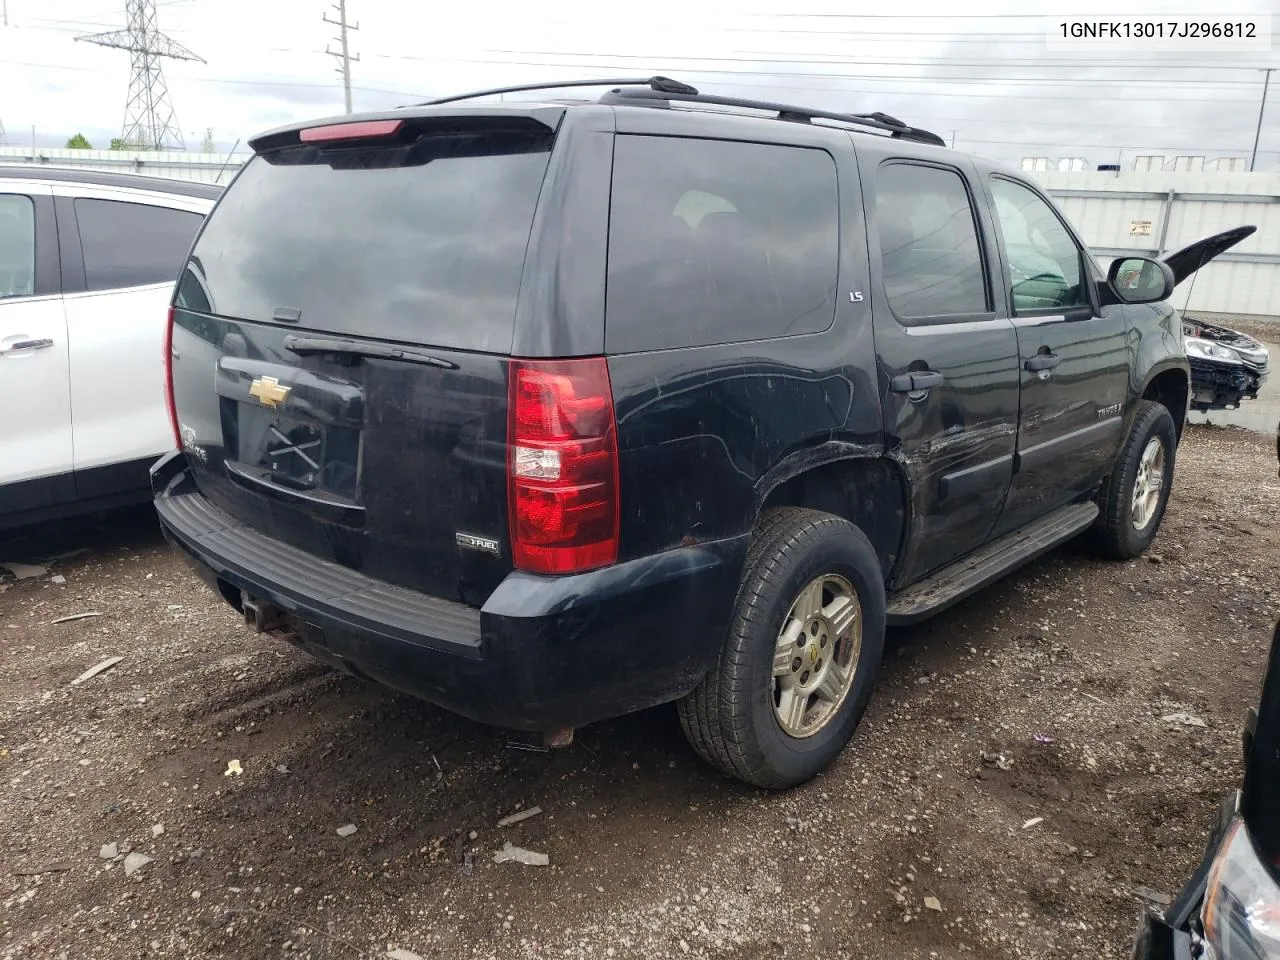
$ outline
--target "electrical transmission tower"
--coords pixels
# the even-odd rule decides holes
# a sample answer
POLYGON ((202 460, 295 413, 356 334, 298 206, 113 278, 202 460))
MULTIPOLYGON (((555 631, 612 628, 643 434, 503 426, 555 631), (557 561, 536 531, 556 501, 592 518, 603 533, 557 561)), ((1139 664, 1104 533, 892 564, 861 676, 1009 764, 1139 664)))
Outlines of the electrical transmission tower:
POLYGON ((323 21, 339 27, 339 36, 333 39, 341 46, 339 50, 331 50, 326 46, 326 53, 341 60, 340 66, 336 68, 343 78, 345 110, 347 114, 352 113, 351 79, 350 66, 351 62, 359 62, 359 55, 350 55, 348 43, 348 31, 359 30, 358 24, 348 24, 346 17, 346 0, 340 0, 333 5, 338 14, 337 20, 330 19, 328 15, 322 15, 323 21))
POLYGON ((161 66, 162 58, 196 61, 204 64, 203 59, 159 31, 156 25, 156 0, 126 0, 128 28, 75 38, 106 47, 128 50, 131 55, 131 73, 122 134, 122 140, 126 148, 148 150, 185 149, 161 66))

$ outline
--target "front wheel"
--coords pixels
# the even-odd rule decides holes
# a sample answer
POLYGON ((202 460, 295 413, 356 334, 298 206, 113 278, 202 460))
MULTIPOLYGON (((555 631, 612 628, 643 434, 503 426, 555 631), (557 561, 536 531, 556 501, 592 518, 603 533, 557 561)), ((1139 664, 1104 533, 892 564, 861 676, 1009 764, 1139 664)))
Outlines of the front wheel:
POLYGON ((1176 431, 1172 417, 1166 407, 1153 401, 1141 400, 1138 406, 1129 435, 1113 469, 1099 496, 1100 513, 1091 534, 1094 545, 1104 556, 1123 560, 1139 556, 1147 549, 1156 535, 1166 509, 1172 484, 1177 441, 1176 431))
POLYGON ((866 707, 882 655, 885 620, 884 586, 879 562, 866 536, 850 523, 832 515, 796 508, 768 510, 759 524, 746 563, 729 634, 717 664, 694 692, 678 704, 683 730, 698 754, 727 774, 762 788, 786 788, 810 779, 832 761, 852 735, 866 707))

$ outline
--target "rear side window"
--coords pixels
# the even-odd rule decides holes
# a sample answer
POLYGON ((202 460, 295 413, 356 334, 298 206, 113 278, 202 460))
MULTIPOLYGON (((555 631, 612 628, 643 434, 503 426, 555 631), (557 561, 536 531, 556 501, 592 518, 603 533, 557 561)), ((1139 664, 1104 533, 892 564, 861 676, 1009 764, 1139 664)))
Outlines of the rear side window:
POLYGON ((178 277, 186 254, 204 218, 197 213, 138 203, 82 198, 76 198, 73 203, 83 253, 88 291, 99 291, 175 281, 178 277))
POLYGON ((33 295, 34 291, 35 265, 35 240, 34 207, 32 200, 24 195, 9 194, 0 196, 0 299, 33 295))
POLYGON ((737 142, 620 135, 616 141, 611 205, 606 314, 606 346, 609 353, 716 344, 818 332, 833 323, 839 252, 837 179, 833 159, 821 150, 737 142))
POLYGON ((405 342, 490 352, 509 352, 526 249, 553 139, 545 129, 456 131, 424 134, 405 142, 373 146, 345 143, 322 148, 310 144, 276 150, 253 158, 225 193, 199 239, 179 289, 178 302, 225 317, 270 322, 278 310, 304 328, 405 342))
POLYGON ((885 292, 893 312, 903 320, 984 314, 990 309, 973 209, 966 185, 958 173, 941 168, 893 162, 879 169, 876 185, 876 207, 885 292))

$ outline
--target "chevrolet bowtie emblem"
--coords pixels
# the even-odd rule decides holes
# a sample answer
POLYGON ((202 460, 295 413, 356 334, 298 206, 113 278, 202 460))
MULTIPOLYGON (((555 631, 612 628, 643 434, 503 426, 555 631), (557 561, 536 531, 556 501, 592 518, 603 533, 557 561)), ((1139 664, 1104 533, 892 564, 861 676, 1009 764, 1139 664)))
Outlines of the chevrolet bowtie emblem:
POLYGON ((249 390, 249 394, 265 406, 274 407, 283 402, 289 394, 291 389, 289 386, 281 386, 276 378, 267 376, 254 379, 249 390))

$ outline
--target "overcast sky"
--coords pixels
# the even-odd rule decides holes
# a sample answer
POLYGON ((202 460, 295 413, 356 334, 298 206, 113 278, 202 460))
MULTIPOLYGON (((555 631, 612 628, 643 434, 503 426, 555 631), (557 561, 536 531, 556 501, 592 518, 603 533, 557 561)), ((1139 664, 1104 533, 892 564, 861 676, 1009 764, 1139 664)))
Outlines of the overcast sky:
MULTIPOLYGON (((848 0, 794 0, 788 3, 650 0, 644 3, 441 4, 390 0, 349 0, 348 18, 361 28, 351 36, 355 109, 376 109, 468 89, 540 80, 661 73, 689 81, 706 90, 857 111, 881 110, 955 140, 957 147, 1015 164, 1024 156, 1084 157, 1091 166, 1145 154, 1249 155, 1264 79, 1258 67, 1280 65, 1277 49, 1240 54, 1197 52, 1163 53, 1078 51, 1045 44, 1043 15, 1181 12, 1187 5, 1121 0, 1098 6, 1002 0, 936 3, 908 0, 870 8, 895 14, 853 15, 848 0)), ((158 0, 158 28, 208 62, 165 62, 165 74, 188 149, 196 149, 209 126, 220 149, 277 124, 342 112, 342 91, 334 59, 323 54, 336 29, 322 22, 326 0, 158 0)), ((33 123, 41 146, 60 146, 77 131, 102 148, 120 132, 130 68, 128 53, 73 41, 77 35, 124 27, 124 0, 7 0, 9 27, 0 27, 0 119, 11 143, 30 144, 33 123)), ((1274 73, 1257 168, 1280 169, 1280 79, 1274 73)), ((1280 30, 1280 0, 1230 0, 1212 7, 1223 13, 1271 12, 1280 30)))

